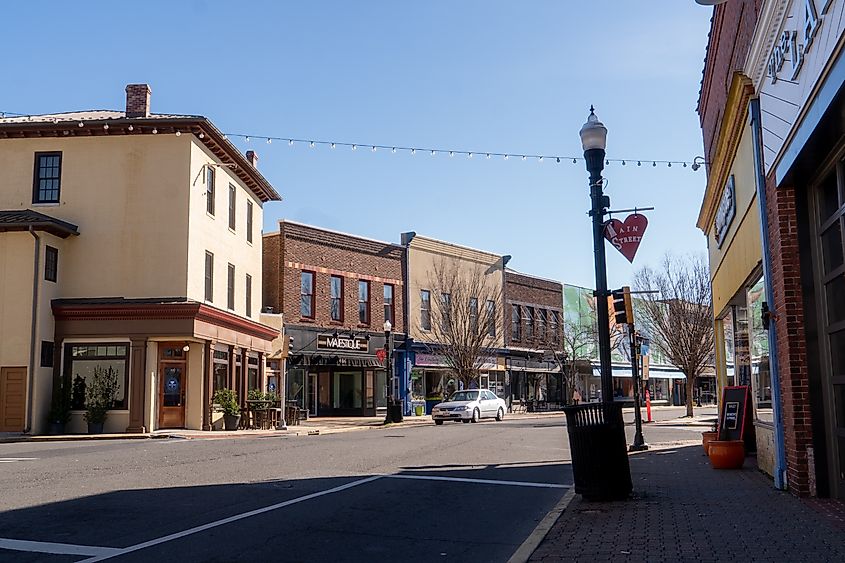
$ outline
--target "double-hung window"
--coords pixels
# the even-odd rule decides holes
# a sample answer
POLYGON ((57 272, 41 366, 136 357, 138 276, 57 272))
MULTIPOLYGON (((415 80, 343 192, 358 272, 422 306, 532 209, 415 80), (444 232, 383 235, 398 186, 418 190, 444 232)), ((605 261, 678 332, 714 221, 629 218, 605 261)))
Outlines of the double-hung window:
POLYGON ((451 330, 452 322, 452 315, 451 306, 452 308, 451 294, 444 291, 441 295, 441 316, 442 324, 441 329, 446 332, 451 330))
POLYGON ((51 246, 47 245, 45 249, 45 270, 44 277, 46 281, 57 282, 58 264, 58 249, 51 246))
POLYGON ((205 169, 206 199, 207 207, 206 206, 207 213, 213 216, 215 213, 215 169, 211 166, 206 166, 205 169))
POLYGON ((538 328, 538 337, 540 341, 546 341, 546 333, 547 311, 544 309, 538 309, 537 314, 538 328))
POLYGON ((370 324, 370 282, 365 280, 359 280, 358 295, 359 324, 370 324))
POLYGON ((40 152, 35 154, 35 163, 33 193, 33 204, 48 203, 60 203, 61 168, 62 152, 40 152))
POLYGON ((209 302, 213 302, 213 281, 214 259, 214 255, 210 252, 206 251, 205 256, 205 300, 209 302))
POLYGON ((420 290, 420 322, 422 330, 427 331, 431 330, 431 320, 430 297, 430 290, 420 290))
POLYGON ((301 271, 301 290, 300 311, 301 317, 313 319, 315 306, 314 301, 314 272, 306 271, 301 271))
POLYGON ((525 333, 527 339, 532 339, 534 336, 534 307, 525 307, 525 321, 526 329, 525 333))
POLYGON ((227 289, 227 308, 234 311, 235 305, 235 267, 232 263, 228 264, 227 289))
POLYGON ((392 325, 395 326, 394 301, 394 286, 391 284, 385 284, 383 293, 384 301, 384 319, 392 325))
POLYGON ((252 201, 247 201, 246 224, 246 236, 247 242, 252 243, 253 241, 253 205, 252 201))
POLYGON ((341 322, 343 321, 343 277, 333 275, 330 279, 330 312, 332 321, 341 322))
POLYGON ((228 228, 234 231, 236 228, 236 189, 234 185, 230 184, 229 187, 229 195, 228 218, 228 228))
POLYGON ((469 302, 469 311, 470 333, 473 339, 475 336, 478 332, 478 298, 472 297, 469 302))
POLYGON ((496 317, 495 304, 493 300, 488 300, 486 303, 486 312, 487 332, 487 336, 495 338, 496 336, 496 317))
POLYGON ((511 336, 512 340, 517 341, 521 340, 522 331, 521 310, 519 305, 514 304, 512 307, 512 334, 511 336))
POLYGON ((245 316, 251 316, 252 288, 252 276, 246 273, 245 282, 245 316))

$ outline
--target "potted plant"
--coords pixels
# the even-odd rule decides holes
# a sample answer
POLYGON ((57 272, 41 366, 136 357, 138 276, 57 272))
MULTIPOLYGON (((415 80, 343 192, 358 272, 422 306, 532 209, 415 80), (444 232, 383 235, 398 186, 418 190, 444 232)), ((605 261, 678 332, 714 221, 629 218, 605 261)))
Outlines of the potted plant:
POLYGON ((231 389, 219 389, 214 394, 212 399, 213 403, 217 405, 218 410, 223 413, 224 423, 225 430, 237 430, 240 419, 240 410, 235 391, 231 389))
POLYGON ((718 439, 718 423, 714 422, 710 430, 708 431, 702 432, 702 443, 705 455, 709 455, 708 454, 709 443, 713 441, 718 439))
POLYGON ((49 434, 58 435, 65 434, 65 427, 70 418, 71 404, 71 396, 69 392, 69 385, 61 384, 58 390, 53 396, 50 410, 48 414, 49 434))
POLYGON ((743 440, 714 440, 709 442, 708 455, 714 469, 737 469, 741 468, 744 462, 745 454, 745 446, 743 440))
POLYGON ((104 368, 98 365, 94 368, 94 372, 85 389, 86 409, 84 417, 88 424, 88 434, 98 434, 103 432, 104 423, 107 417, 108 410, 113 406, 116 396, 118 385, 118 376, 116 370, 111 366, 104 368))

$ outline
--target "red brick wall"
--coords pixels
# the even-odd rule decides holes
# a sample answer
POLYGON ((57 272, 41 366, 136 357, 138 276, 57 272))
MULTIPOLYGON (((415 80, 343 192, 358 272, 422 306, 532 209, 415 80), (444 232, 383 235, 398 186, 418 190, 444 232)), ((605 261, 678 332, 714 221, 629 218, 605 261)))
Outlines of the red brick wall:
POLYGON ((811 473, 814 469, 809 467, 807 449, 813 442, 810 407, 803 302, 802 296, 795 188, 787 186, 776 188, 774 175, 767 177, 767 209, 772 265, 772 282, 774 297, 774 321, 776 326, 782 410, 784 423, 788 486, 791 492, 799 496, 809 496, 811 473))
POLYGON ((274 308, 274 312, 281 312, 281 304, 279 300, 279 281, 280 271, 279 266, 281 258, 281 238, 279 233, 263 236, 262 246, 263 258, 263 276, 262 285, 263 289, 262 302, 262 307, 270 306, 274 308))
POLYGON ((550 342, 558 342, 556 349, 561 349, 560 340, 563 300, 563 286, 558 282, 534 277, 509 271, 505 271, 505 345, 510 346, 546 348, 550 342), (541 341, 538 337, 529 342, 525 335, 525 325, 523 321, 523 332, 521 341, 512 341, 512 332, 511 313, 513 304, 534 307, 535 311, 534 327, 537 335, 537 326, 536 311, 540 309, 553 310, 558 312, 557 338, 553 338, 549 331, 549 326, 547 320, 547 338, 541 341))
POLYGON ((284 314, 286 323, 297 325, 310 325, 381 332, 384 321, 383 287, 389 283, 394 285, 394 332, 405 333, 403 272, 404 262, 404 248, 400 246, 361 238, 288 222, 281 222, 276 253, 277 259, 273 256, 274 247, 265 240, 265 287, 274 283, 276 290, 265 290, 266 303, 284 314), (300 277, 303 270, 315 271, 315 319, 303 319, 300 314, 300 277), (330 278, 333 274, 343 277, 343 322, 331 321, 330 304, 330 278), (358 321, 358 283, 360 279, 370 281, 370 325, 361 325, 358 321))
POLYGON ((706 161, 712 162, 715 152, 716 144, 721 126, 721 119, 727 99, 731 81, 734 73, 743 69, 763 0, 731 0, 715 7, 711 23, 706 58, 697 110, 700 116, 706 161))

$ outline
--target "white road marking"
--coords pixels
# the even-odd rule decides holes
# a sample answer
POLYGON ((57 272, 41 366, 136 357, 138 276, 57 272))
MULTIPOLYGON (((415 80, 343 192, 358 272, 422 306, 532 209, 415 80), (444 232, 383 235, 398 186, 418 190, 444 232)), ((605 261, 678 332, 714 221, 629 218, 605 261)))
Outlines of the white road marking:
POLYGON ((37 458, 13 458, 9 457, 11 458, 0 458, 0 463, 12 463, 22 461, 30 461, 39 459, 37 458))
POLYGON ((118 548, 114 548, 57 543, 19 540, 0 538, 0 548, 9 550, 44 553, 70 555, 99 556, 116 554, 121 550, 118 548))
POLYGON ((431 480, 438 481, 458 482, 499 485, 504 485, 543 488, 568 489, 571 485, 517 481, 495 480, 470 478, 448 477, 432 475, 406 474, 394 474, 390 475, 384 475, 384 477, 399 479, 431 480))
POLYGON ((91 563, 108 559, 178 539, 226 524, 268 512, 312 499, 346 490, 359 485, 381 479, 383 475, 376 475, 326 490, 314 493, 265 507, 229 517, 196 527, 117 550, 113 553, 103 554, 82 561, 81 563, 91 563))

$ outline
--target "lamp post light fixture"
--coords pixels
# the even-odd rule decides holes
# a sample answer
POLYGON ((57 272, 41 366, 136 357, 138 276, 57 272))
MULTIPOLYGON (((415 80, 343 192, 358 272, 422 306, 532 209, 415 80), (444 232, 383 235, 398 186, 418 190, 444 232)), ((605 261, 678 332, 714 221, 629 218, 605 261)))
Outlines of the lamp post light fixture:
POLYGON ((384 346, 385 354, 385 379, 387 387, 387 406, 386 411, 385 424, 395 422, 393 414, 393 405, 394 401, 393 394, 392 354, 392 325, 389 320, 385 320, 383 327, 385 338, 385 342, 384 346))
POLYGON ((595 293, 598 329, 599 353, 601 376, 602 402, 609 403, 613 401, 613 390, 611 362, 609 317, 607 299, 609 294, 607 284, 604 227, 604 217, 610 205, 609 197, 603 194, 603 179, 601 174, 604 167, 607 135, 607 129, 598 119, 592 106, 587 121, 582 127, 580 133, 587 171, 590 175, 589 181, 592 206, 589 214, 592 218, 596 285, 595 293))

